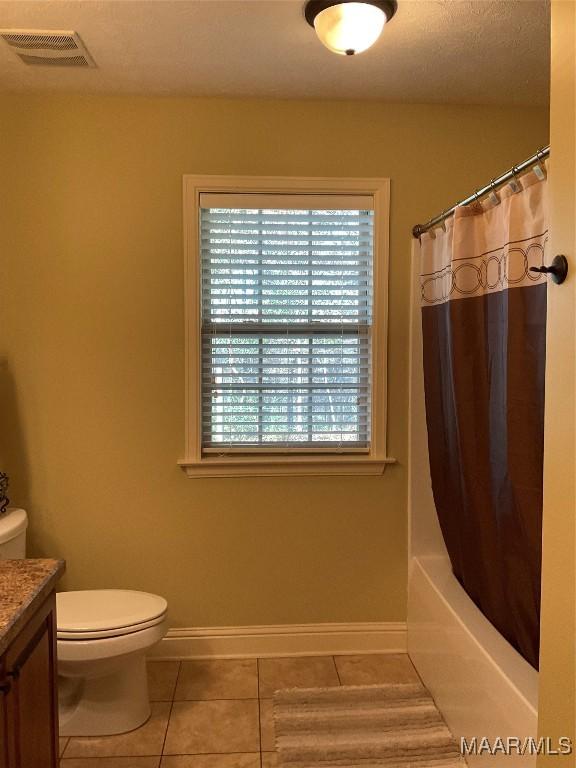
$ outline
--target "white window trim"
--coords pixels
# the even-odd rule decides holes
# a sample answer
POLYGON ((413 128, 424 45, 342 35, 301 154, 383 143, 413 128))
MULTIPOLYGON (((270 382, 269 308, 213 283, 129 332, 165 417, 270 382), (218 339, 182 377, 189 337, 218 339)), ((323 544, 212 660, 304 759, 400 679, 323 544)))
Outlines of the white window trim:
POLYGON ((389 245, 389 179, 377 178, 352 179, 334 178, 211 176, 184 175, 183 179, 185 284, 185 457, 178 462, 189 477, 279 476, 362 475, 381 475, 387 465, 397 461, 387 455, 386 444, 387 416, 387 336, 389 245), (229 454, 225 456, 201 453, 201 318, 199 232, 199 212, 200 193, 244 193, 369 195, 373 197, 375 218, 374 241, 372 360, 371 446, 369 453, 289 454, 229 454))

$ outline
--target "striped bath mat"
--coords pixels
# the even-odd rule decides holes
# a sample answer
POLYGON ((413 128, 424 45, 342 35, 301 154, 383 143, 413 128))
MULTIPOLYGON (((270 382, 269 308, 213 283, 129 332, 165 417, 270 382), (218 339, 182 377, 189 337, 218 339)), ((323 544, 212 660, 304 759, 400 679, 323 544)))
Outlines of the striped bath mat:
POLYGON ((365 686, 350 686, 310 689, 293 689, 277 691, 274 700, 274 715, 277 751, 281 768, 370 768, 374 766, 386 766, 390 768, 462 768, 465 764, 457 745, 428 692, 421 683, 408 683, 365 686))

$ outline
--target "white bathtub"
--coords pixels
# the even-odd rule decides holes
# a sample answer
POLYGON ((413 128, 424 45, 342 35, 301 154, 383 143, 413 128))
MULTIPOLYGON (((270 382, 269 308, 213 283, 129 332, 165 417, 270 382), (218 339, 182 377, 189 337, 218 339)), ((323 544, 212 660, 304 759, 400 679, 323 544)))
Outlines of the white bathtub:
MULTIPOLYGON (((500 634, 476 607, 453 576, 448 561, 441 557, 414 558, 411 563, 408 618, 408 650, 414 664, 456 738, 465 737, 469 745, 473 737, 488 737, 492 745, 497 737, 536 737, 537 723, 538 674, 500 634)), ((527 767, 535 764, 536 757, 493 756, 486 754, 466 757, 470 765, 527 767)))
MULTIPOLYGON (((408 601, 408 651, 419 673, 456 738, 464 737, 469 744, 474 736, 479 740, 486 736, 492 745, 497 737, 537 738, 538 674, 484 617, 453 576, 438 522, 432 494, 429 468, 424 400, 421 329, 418 274, 419 256, 417 243, 414 243, 412 265, 413 280, 410 367, 409 532, 410 563, 408 601)), ((529 768, 537 763, 534 756, 493 756, 485 754, 466 758, 470 766, 529 768)))

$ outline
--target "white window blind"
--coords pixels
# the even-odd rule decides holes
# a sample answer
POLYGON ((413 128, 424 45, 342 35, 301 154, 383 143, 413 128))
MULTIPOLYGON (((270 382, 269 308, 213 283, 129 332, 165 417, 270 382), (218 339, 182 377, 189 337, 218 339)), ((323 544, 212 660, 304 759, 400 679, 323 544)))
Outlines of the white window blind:
POLYGON ((373 206, 371 196, 205 194, 200 195, 202 379, 202 448, 204 452, 368 451, 370 444, 371 395, 370 391, 373 247, 373 206))

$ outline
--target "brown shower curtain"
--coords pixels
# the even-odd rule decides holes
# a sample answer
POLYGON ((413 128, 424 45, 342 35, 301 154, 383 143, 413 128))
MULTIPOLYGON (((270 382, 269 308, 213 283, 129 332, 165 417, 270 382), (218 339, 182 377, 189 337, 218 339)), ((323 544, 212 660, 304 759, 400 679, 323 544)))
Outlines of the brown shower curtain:
POLYGON ((425 395, 431 475, 436 510, 455 576, 478 607, 507 640, 537 669, 538 664, 541 548, 546 301, 546 277, 529 271, 529 267, 547 264, 547 184, 531 171, 519 180, 519 192, 507 187, 500 192, 501 203, 479 203, 459 209, 445 225, 421 236, 421 276, 425 395))

